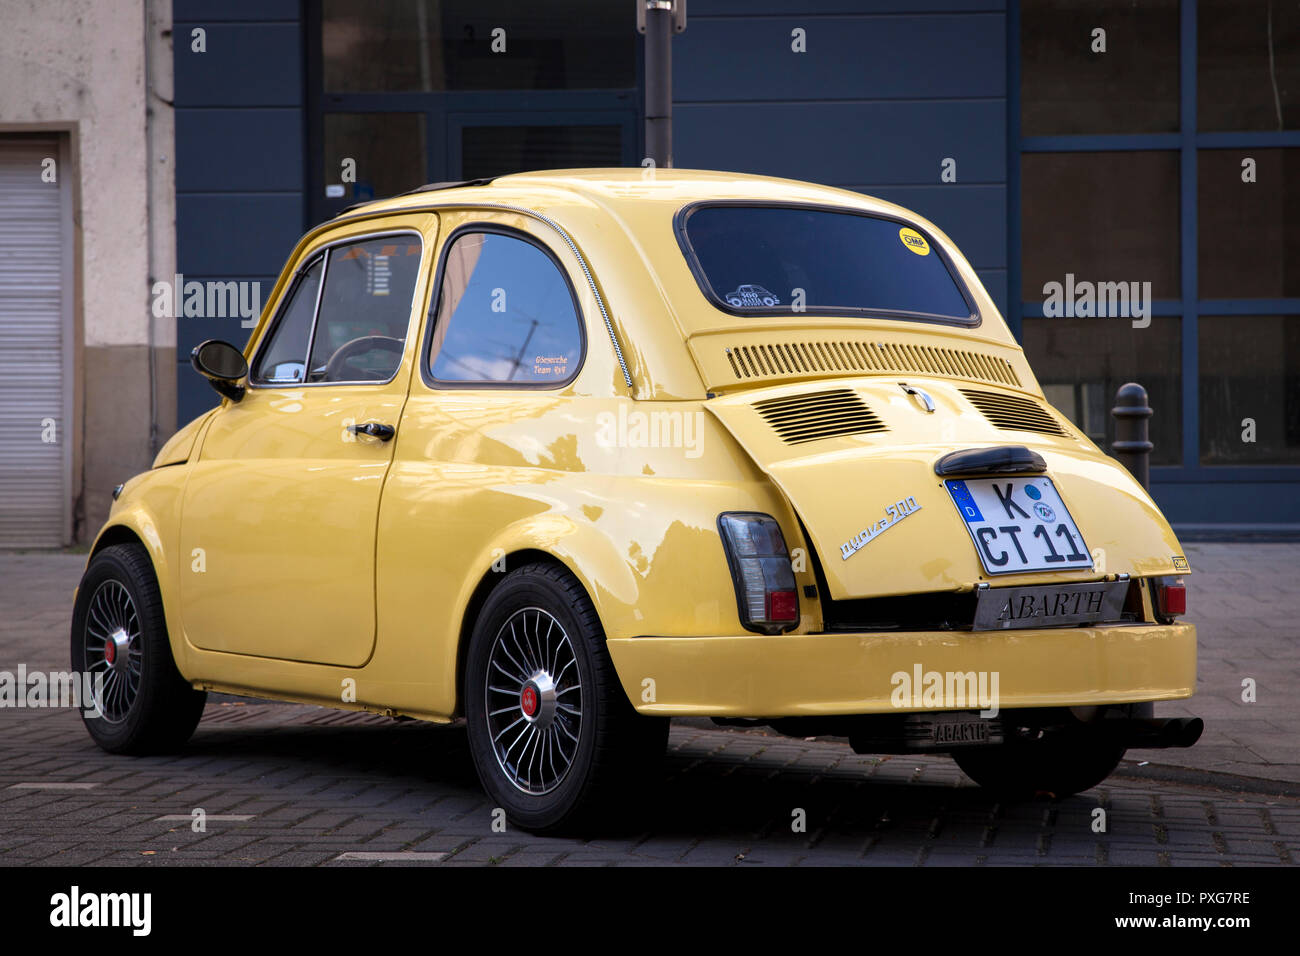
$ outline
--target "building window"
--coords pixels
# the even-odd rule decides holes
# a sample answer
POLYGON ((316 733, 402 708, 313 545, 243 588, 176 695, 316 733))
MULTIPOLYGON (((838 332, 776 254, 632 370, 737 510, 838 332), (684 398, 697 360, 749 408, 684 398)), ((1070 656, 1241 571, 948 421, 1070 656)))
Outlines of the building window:
POLYGON ((424 114, 376 112, 372 113, 328 113, 323 118, 324 148, 324 183, 334 187, 339 197, 354 203, 396 195, 426 183, 426 118, 424 114))
POLYGON ((1204 131, 1255 130, 1300 130, 1300 4, 1278 0, 1198 0, 1197 101, 1198 127, 1204 131))
POLYGON ((1021 80, 1022 134, 1031 136, 1081 134, 1168 132, 1177 130, 1179 111, 1179 13, 1177 0, 1032 0, 1021 0, 1021 80))
POLYGON ((633 3, 596 0, 323 0, 304 5, 310 35, 307 59, 309 222, 324 221, 356 203, 390 196, 427 183, 462 181, 543 169, 630 166, 640 162, 640 42, 633 3), (344 168, 347 159, 355 162, 354 180, 344 168))
POLYGON ((462 176, 467 179, 490 178, 523 170, 538 169, 602 167, 621 165, 623 152, 622 128, 618 126, 532 126, 482 125, 466 127, 462 133, 462 176))
POLYGON ((1300 297, 1300 149, 1201 149, 1198 154, 1198 294, 1201 299, 1226 299, 1300 297))
POLYGON ((1157 413, 1150 422, 1150 437, 1154 447, 1150 461, 1156 465, 1177 465, 1181 461, 1182 446, 1180 350, 1181 346, 1181 321, 1176 317, 1154 317, 1147 329, 1135 329, 1123 318, 1049 318, 1033 317, 1024 319, 1024 347, 1048 401, 1105 450, 1114 439, 1114 421, 1111 413, 1117 389, 1126 382, 1139 381, 1148 391, 1149 401, 1157 413))
MULTIPOLYGON (((1020 295, 1010 312, 1049 399, 1104 448, 1114 438, 1110 411, 1117 386, 1133 380, 1147 387, 1152 407, 1153 464, 1177 467, 1197 480, 1213 480, 1209 466, 1300 466, 1300 4, 1278 0, 1165 0, 1139 4, 1117 0, 1024 0, 1020 5, 1020 69, 1019 242, 1020 295), (1048 301, 1043 285, 1068 278, 1077 283, 1150 282, 1150 294, 1136 323, 1121 316, 1071 313, 1048 301), (1089 43, 1097 29, 1105 29, 1105 53, 1089 43)), ((1292 481, 1275 470, 1260 480, 1292 481)))
POLYGON ((1201 316, 1199 324, 1200 455, 1202 464, 1300 464, 1300 316, 1201 316))
POLYGON ((1178 158, 1177 151, 1131 151, 1127 152, 1071 152, 1026 154, 1022 160, 1022 297, 1026 302, 1041 301, 1046 282, 1064 282, 1067 272, 1082 280, 1150 282, 1153 296, 1164 299, 1178 298, 1180 284, 1178 158))
POLYGON ((417 92, 491 90, 573 90, 632 87, 636 85, 635 10, 632 4, 595 0, 323 0, 322 21, 323 86, 329 92, 417 92))

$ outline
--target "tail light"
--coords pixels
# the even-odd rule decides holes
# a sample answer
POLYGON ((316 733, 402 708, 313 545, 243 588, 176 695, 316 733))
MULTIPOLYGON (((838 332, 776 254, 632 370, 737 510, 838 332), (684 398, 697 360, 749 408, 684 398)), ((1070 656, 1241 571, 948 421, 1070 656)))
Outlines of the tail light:
POLYGON ((1164 577, 1151 579, 1153 601, 1158 621, 1169 623, 1186 613, 1186 589, 1182 579, 1174 577, 1164 577))
POLYGON ((780 633, 797 625, 799 621, 799 607, 796 583, 787 548, 779 525, 771 516, 755 513, 726 513, 719 516, 718 525, 736 591, 740 620, 747 629, 769 634, 780 633))

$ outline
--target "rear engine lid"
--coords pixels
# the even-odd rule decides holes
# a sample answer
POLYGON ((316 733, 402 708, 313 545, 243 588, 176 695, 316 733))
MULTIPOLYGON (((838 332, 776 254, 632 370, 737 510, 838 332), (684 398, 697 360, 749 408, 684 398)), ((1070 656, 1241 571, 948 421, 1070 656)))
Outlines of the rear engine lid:
MULTIPOLYGON (((1150 497, 1117 461, 1108 458, 1043 401, 1004 389, 984 389, 997 401, 970 395, 960 383, 935 378, 901 377, 893 380, 845 378, 752 390, 710 400, 704 404, 791 501, 817 551, 832 598, 838 600, 929 592, 968 590, 984 580, 995 586, 1096 580, 1119 572, 1139 576, 1173 573, 1183 550, 1150 497), (955 476, 936 474, 935 464, 950 452, 1018 445, 1047 466, 1037 476, 1074 521, 1066 530, 1081 537, 1074 552, 1086 548, 1088 559, 1061 570, 989 573, 980 559, 976 539, 949 486, 955 476)), ((1035 520, 1047 521, 1046 532, 1055 532, 1061 521, 1049 508, 1050 519, 1033 518, 1033 501, 1019 499, 1031 537, 1035 520)), ((997 476, 1004 486, 1017 478, 991 468, 989 474, 964 476, 974 493, 977 484, 997 476)))

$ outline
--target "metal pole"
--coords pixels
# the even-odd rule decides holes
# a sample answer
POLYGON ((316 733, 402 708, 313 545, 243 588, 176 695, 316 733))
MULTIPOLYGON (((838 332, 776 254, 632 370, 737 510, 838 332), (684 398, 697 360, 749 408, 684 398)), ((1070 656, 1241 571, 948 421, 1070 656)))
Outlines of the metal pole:
POLYGON ((653 160, 657 167, 672 167, 672 86, 671 39, 674 28, 674 14, 672 0, 636 0, 644 5, 645 27, 645 67, 646 83, 645 106, 645 134, 647 157, 653 160))
POLYGON ((1138 383, 1126 383, 1118 389, 1112 414, 1115 419, 1115 439, 1112 445, 1112 453, 1130 472, 1145 489, 1150 489, 1149 460, 1153 444, 1149 439, 1149 421, 1153 413, 1148 403, 1148 392, 1138 383))

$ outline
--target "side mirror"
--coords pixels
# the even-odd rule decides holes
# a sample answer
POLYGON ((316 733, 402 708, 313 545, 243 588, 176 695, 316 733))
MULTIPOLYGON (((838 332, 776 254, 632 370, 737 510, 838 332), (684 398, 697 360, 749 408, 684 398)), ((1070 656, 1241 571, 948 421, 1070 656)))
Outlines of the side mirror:
POLYGON ((218 393, 236 402, 242 399, 246 390, 243 380, 247 377, 249 369, 242 352, 229 343, 219 340, 207 340, 194 348, 191 354, 191 364, 198 373, 205 377, 218 393))

